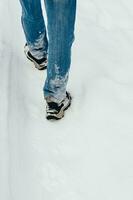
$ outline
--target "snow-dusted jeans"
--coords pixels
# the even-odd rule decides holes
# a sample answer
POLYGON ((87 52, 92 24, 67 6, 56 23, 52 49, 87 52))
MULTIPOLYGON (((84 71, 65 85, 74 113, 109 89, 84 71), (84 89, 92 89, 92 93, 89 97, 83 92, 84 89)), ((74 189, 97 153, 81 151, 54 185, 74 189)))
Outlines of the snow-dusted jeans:
POLYGON ((44 0, 45 4, 45 7, 47 15, 47 32, 46 30, 45 21, 42 13, 42 9, 41 0, 20 0, 22 8, 22 24, 28 46, 32 55, 39 59, 40 59, 48 54, 48 58, 47 77, 43 89, 45 98, 50 97, 54 98, 55 100, 60 102, 66 95, 66 88, 71 61, 71 47, 74 40, 74 28, 75 22, 76 4, 76 0, 44 0), (48 35, 48 40, 47 38, 48 35))

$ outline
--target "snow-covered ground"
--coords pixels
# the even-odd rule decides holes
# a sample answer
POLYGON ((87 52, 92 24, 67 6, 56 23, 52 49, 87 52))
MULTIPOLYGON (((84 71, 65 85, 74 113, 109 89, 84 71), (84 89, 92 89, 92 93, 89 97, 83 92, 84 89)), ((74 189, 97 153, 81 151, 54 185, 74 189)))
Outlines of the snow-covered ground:
POLYGON ((88 0, 78 1, 78 7, 76 27, 76 39, 73 47, 72 64, 68 88, 73 96, 73 102, 71 107, 66 113, 65 118, 58 122, 51 123, 45 119, 45 104, 42 90, 44 81, 46 76, 46 72, 41 72, 35 69, 32 64, 25 57, 23 53, 23 46, 25 42, 20 21, 21 9, 18 0, 1 0, 0 3, 0 199, 3 200, 109 200, 133 200, 133 0, 88 0))

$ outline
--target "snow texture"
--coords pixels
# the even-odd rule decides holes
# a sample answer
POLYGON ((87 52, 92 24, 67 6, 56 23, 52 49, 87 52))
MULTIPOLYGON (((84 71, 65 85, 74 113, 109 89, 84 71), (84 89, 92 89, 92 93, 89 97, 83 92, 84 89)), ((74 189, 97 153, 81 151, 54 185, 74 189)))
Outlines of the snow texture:
POLYGON ((72 93, 73 101, 71 108, 65 113, 65 118, 58 122, 53 123, 49 122, 45 119, 45 105, 42 88, 46 77, 46 72, 37 71, 29 61, 24 57, 23 48, 25 41, 20 21, 21 9, 18 0, 1 0, 0 3, 0 105, 0 200, 7 200, 90 200, 133 200, 133 82, 133 0, 90 0, 78 1, 78 6, 76 28, 76 39, 73 48, 71 71, 68 86, 68 90, 72 93))

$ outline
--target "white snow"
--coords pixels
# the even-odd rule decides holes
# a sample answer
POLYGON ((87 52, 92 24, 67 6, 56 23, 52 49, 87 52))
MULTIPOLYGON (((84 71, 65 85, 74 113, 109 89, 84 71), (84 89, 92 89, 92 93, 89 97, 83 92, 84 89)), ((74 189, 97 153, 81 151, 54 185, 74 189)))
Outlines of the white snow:
POLYGON ((29 61, 24 57, 23 48, 25 41, 20 22, 21 10, 18 0, 1 0, 0 3, 0 109, 0 199, 3 200, 109 200, 133 200, 133 82, 133 4, 132 0, 90 0, 78 1, 78 7, 76 27, 76 39, 73 46, 72 63, 68 87, 73 96, 73 102, 71 108, 65 113, 65 118, 58 122, 51 123, 45 119, 45 103, 43 99, 43 84, 46 77, 46 72, 37 71, 29 61))

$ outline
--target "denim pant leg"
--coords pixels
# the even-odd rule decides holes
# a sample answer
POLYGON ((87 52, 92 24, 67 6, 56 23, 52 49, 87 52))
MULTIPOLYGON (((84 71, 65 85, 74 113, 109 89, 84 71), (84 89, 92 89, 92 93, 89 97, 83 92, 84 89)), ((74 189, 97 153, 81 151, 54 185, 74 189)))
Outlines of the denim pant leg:
POLYGON ((22 8, 22 16, 21 18, 22 24, 26 39, 29 49, 33 56, 39 59, 40 59, 46 56, 47 52, 48 44, 45 25, 42 13, 41 2, 41 0, 20 0, 20 1, 22 8))
POLYGON ((48 61, 47 76, 43 90, 44 90, 44 96, 47 100, 48 97, 52 97, 59 102, 66 96, 66 87, 68 79, 69 71, 71 60, 71 48, 74 38, 75 12, 76 14, 76 0, 45 0, 45 4, 48 21, 48 32, 49 40, 48 57, 48 61))

